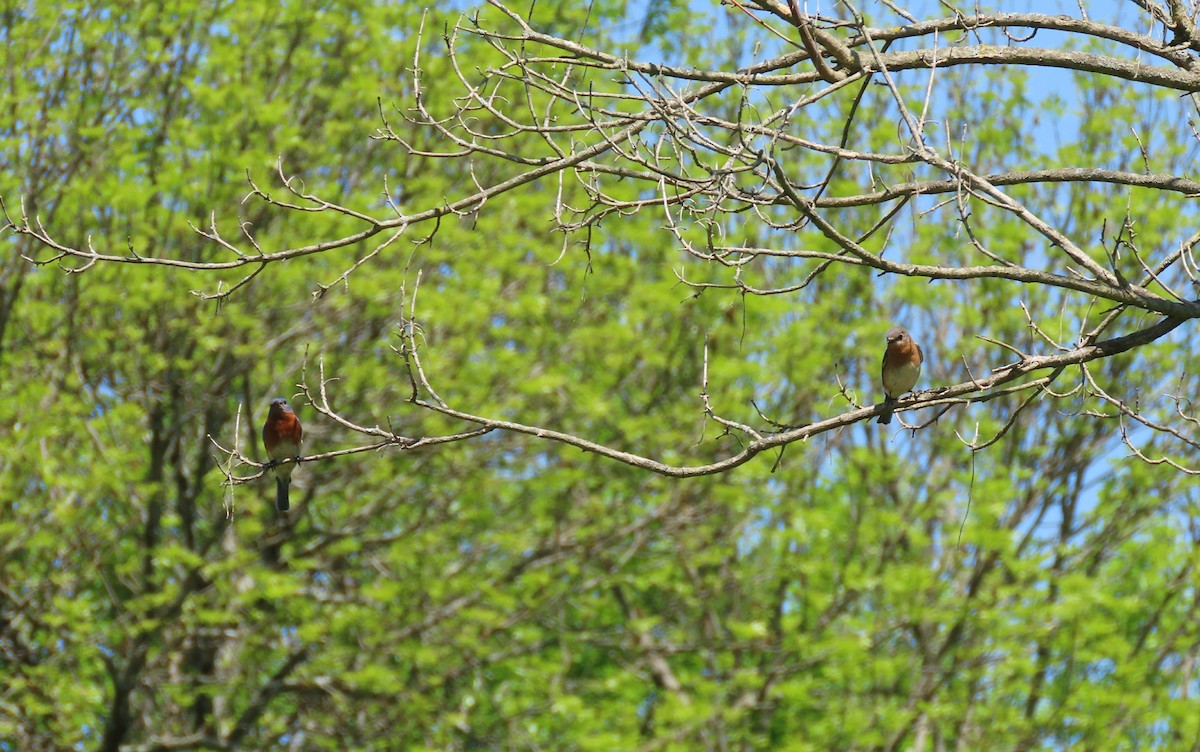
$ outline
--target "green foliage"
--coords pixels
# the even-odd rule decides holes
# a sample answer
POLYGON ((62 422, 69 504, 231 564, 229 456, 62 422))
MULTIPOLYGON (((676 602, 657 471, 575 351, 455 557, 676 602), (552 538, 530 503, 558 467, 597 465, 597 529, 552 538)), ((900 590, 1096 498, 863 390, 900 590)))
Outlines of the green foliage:
MULTIPOLYGON (((922 386, 948 383, 997 365, 974 333, 1039 347, 1018 304, 1061 310, 1062 340, 1102 314, 1039 289, 994 280, 935 284, 842 268, 795 295, 746 296, 724 288, 696 294, 675 276, 725 282, 711 267, 683 254, 655 211, 606 217, 587 244, 551 229, 552 180, 490 200, 475 217, 445 219, 427 243, 408 235, 324 293, 370 244, 270 265, 220 306, 190 293, 238 283, 245 269, 213 275, 133 265, 28 264, 45 251, 7 235, 0 304, 0 749, 150 749, 187 739, 197 749, 897 749, 927 738, 959 748, 1188 747, 1200 733, 1195 707, 1197 486, 1168 467, 1128 459, 1110 423, 1080 417, 1100 405, 1001 398, 949 414, 918 433, 864 423, 802 443, 719 476, 674 481, 548 441, 500 433, 408 452, 389 447, 300 465, 289 516, 275 513, 268 479, 226 487, 217 443, 256 458, 266 401, 324 373, 338 414, 415 437, 465 430, 463 424, 413 408, 399 339, 416 291, 423 365, 448 404, 494 418, 550 427, 671 463, 702 465, 739 449, 700 409, 705 346, 709 397, 718 413, 738 422, 804 424, 849 408, 878 401, 878 359, 888 319, 908 322, 930 355, 922 386), (973 455, 957 436, 991 436, 1012 422, 1005 439, 973 455)), ((423 93, 436 109, 461 92, 439 36, 454 16, 408 4, 176 3, 164 8, 66 3, 53 15, 31 6, 3 11, 2 193, 12 212, 20 195, 64 243, 198 261, 232 258, 188 225, 230 233, 243 221, 266 253, 362 229, 344 217, 283 211, 246 197, 245 172, 270 196, 286 196, 275 169, 362 212, 383 212, 383 184, 406 210, 449 202, 513 174, 513 165, 407 158, 391 143, 368 140, 382 111, 419 148, 446 148, 403 121, 420 24, 423 93)), ((1101 107, 1115 120, 1144 120, 1154 170, 1179 172, 1186 160, 1154 113, 1156 94, 1133 99, 1104 78, 1081 77, 1085 103, 1034 97, 1028 76, 1010 75, 1001 88, 950 75, 937 117, 972 125, 962 158, 983 174, 1047 161, 1140 167, 1138 142, 1109 123, 1085 120, 1080 138, 1047 155, 1018 138, 1018 123, 1101 107)), ((539 28, 569 36, 588 18, 588 44, 636 44, 714 68, 745 57, 753 39, 744 29, 706 45, 712 24, 690 4, 651 2, 644 18, 629 20, 621 3, 536 5, 539 28)), ((1091 238, 1136 216, 1140 248, 1158 251, 1176 242, 1181 203, 1144 190, 1073 184, 1045 197, 1012 192, 1091 238)), ((868 238, 872 250, 908 243, 917 262, 964 262, 972 253, 955 207, 916 199, 897 236, 868 238)), ((1179 379, 1191 349, 1186 339, 1093 366, 1106 388, 1130 394, 1179 379)), ((993 252, 1031 264, 1052 252, 1007 214, 974 200, 971 219, 993 252)), ((713 230, 733 242, 837 252, 813 229, 776 231, 745 216, 713 230)), ((299 401, 308 454, 358 446, 363 439, 299 401)), ((838 196, 921 177, 906 163, 876 174, 845 164, 829 187, 838 196)), ((882 150, 895 145, 894 105, 885 91, 866 92, 867 141, 882 150)), ((789 124, 794 134, 837 141, 850 98, 828 102, 825 120, 789 124)), ((756 286, 797 284, 807 268, 774 258, 751 268, 756 286)), ((840 211, 846 232, 865 233, 881 219, 878 206, 840 211)), ((467 41, 462 76, 501 60, 494 51, 467 41)), ((795 154, 797 173, 823 177, 829 166, 795 154)), ((744 92, 729 90, 709 106, 728 117, 744 92)), ((563 203, 586 206, 584 187, 565 180, 563 203)), ((605 176, 610 192, 641 198, 638 185, 605 176)), ((600 97, 620 82, 589 73, 600 97)), ((697 176, 707 167, 697 158, 677 166, 697 176)), ((920 103, 916 79, 900 83, 920 103)))

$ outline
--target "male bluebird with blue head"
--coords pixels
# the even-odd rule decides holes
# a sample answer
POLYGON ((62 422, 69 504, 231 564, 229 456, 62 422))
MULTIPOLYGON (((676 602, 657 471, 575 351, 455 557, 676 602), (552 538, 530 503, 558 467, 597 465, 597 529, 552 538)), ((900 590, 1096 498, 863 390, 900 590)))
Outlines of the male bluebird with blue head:
POLYGON ((272 471, 276 480, 276 506, 279 511, 287 511, 289 507, 289 490, 292 472, 300 456, 300 449, 302 438, 302 426, 285 398, 276 398, 271 401, 267 418, 262 431, 263 442, 270 462, 268 466, 272 471))
POLYGON ((880 414, 877 422, 881 424, 889 424, 892 420, 894 401, 913 388, 920 374, 923 357, 921 349, 906 330, 900 327, 892 327, 886 334, 887 345, 882 362, 882 379, 885 395, 884 409, 880 414))

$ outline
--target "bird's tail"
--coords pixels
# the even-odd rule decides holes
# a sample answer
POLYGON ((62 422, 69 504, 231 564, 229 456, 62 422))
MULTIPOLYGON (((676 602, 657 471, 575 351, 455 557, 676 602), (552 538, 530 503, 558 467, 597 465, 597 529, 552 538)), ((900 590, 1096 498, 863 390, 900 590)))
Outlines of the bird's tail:
POLYGON ((276 505, 278 511, 286 511, 290 508, 289 496, 290 478, 286 477, 276 477, 276 484, 277 488, 276 505))
POLYGON ((895 400, 889 396, 885 398, 884 405, 884 409, 878 417, 877 423, 886 425, 890 423, 892 419, 895 400))

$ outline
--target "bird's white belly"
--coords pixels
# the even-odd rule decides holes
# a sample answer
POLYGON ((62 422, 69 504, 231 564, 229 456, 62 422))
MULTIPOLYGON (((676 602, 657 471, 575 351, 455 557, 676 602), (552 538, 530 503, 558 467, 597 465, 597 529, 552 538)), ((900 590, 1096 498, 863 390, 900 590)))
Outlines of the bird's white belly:
POLYGON ((883 375, 883 383, 885 392, 889 397, 897 398, 913 388, 921 372, 920 364, 910 364, 886 370, 883 375))

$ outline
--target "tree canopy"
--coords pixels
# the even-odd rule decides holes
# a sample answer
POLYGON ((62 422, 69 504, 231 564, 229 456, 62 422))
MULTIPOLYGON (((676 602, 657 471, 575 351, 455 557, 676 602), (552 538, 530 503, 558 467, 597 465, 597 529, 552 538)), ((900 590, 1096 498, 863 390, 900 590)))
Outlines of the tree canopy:
POLYGON ((1197 8, 1180 0, 1079 3, 1052 14, 1007 3, 845 2, 819 8, 789 0, 509 5, 498 1, 463 11, 392 2, 98 4, 67 1, 50 10, 28 2, 2 10, 0 340, 0 749, 927 749, 1196 748, 1200 745, 1200 505, 1196 343, 1200 54, 1197 8), (259 432, 273 396, 293 401, 306 437, 287 513, 278 513, 259 432), (927 356, 916 391, 899 399, 894 423, 878 425, 885 330, 907 326, 927 356))

